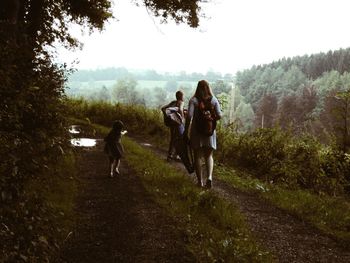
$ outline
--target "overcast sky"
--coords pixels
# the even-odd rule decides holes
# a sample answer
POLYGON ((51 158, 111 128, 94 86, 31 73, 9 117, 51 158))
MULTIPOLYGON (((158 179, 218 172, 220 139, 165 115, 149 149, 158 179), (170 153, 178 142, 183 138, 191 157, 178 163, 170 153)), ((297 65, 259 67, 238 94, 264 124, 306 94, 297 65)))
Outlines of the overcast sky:
POLYGON ((254 65, 268 63, 281 58, 323 52, 350 47, 350 0, 213 0, 207 4, 203 4, 203 12, 211 18, 202 20, 199 28, 193 30, 186 25, 176 25, 172 22, 164 25, 151 16, 144 7, 138 7, 132 4, 132 0, 117 0, 114 6, 114 15, 116 19, 109 22, 103 32, 78 37, 84 44, 83 50, 72 53, 62 52, 59 59, 69 64, 74 58, 80 62, 75 67, 79 69, 89 69, 111 67, 125 67, 131 69, 154 69, 160 72, 178 72, 182 70, 189 72, 199 72, 206 73, 209 69, 217 72, 234 74, 239 70, 249 68, 254 65))

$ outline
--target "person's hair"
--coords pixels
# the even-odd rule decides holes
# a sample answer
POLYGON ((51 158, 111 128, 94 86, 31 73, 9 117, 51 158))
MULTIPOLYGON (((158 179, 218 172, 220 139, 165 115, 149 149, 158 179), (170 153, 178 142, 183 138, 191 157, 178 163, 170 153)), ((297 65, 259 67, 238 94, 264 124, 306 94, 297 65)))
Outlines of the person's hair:
POLYGON ((208 82, 205 80, 200 80, 197 85, 197 86, 194 97, 195 96, 198 99, 206 99, 213 96, 213 94, 210 87, 208 82))
POLYGON ((177 100, 183 100, 183 97, 184 95, 182 91, 177 91, 175 95, 177 100))
POLYGON ((118 120, 114 121, 113 124, 112 129, 117 131, 121 131, 124 127, 124 125, 122 121, 118 120))

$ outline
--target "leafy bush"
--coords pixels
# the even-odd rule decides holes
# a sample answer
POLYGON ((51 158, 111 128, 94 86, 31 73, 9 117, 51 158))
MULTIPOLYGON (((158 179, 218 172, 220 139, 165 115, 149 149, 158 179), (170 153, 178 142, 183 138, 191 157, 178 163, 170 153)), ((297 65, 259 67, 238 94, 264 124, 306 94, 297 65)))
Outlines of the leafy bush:
POLYGON ((350 193, 350 160, 349 155, 339 151, 337 148, 326 148, 319 152, 321 161, 320 163, 322 176, 323 181, 328 181, 327 183, 323 182, 320 186, 322 190, 331 194, 335 195, 344 190, 346 193, 350 193))
POLYGON ((237 134, 221 129, 219 133, 219 143, 222 139, 223 143, 218 152, 219 160, 225 164, 238 166, 249 169, 253 172, 256 177, 271 183, 277 183, 286 185, 290 189, 300 188, 311 189, 317 193, 340 194, 349 190, 349 161, 344 153, 340 152, 335 148, 323 146, 314 138, 306 134, 298 137, 294 137, 289 133, 276 128, 270 129, 259 129, 251 133, 243 134, 237 134))
POLYGON ((318 153, 322 146, 314 139, 308 136, 305 136, 299 139, 294 139, 290 145, 286 149, 288 153, 288 158, 293 164, 294 168, 297 172, 296 176, 295 181, 300 187, 305 188, 313 188, 317 190, 320 188, 321 178, 322 176, 321 171, 319 154, 318 153))
POLYGON ((257 176, 262 178, 263 176, 268 174, 273 166, 285 159, 286 154, 284 149, 289 139, 289 135, 277 129, 260 129, 252 133, 248 133, 239 135, 232 133, 228 135, 219 134, 219 142, 222 136, 231 136, 236 138, 227 142, 230 142, 227 144, 223 144, 222 147, 225 152, 226 160, 223 160, 225 163, 239 165, 247 168, 251 168, 257 171, 257 176))

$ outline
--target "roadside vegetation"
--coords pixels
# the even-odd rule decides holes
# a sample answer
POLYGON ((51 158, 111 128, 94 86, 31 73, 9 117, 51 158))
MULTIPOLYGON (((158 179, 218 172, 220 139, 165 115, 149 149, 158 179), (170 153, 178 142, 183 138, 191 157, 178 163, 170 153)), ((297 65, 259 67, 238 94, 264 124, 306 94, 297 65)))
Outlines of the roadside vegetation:
POLYGON ((259 129, 251 133, 239 134, 225 130, 221 130, 220 136, 221 148, 217 154, 219 161, 229 166, 234 166, 250 170, 255 177, 271 184, 277 184, 291 190, 302 189, 308 189, 313 192, 319 194, 327 194, 333 196, 345 195, 349 194, 350 188, 350 155, 343 152, 335 145, 324 145, 319 142, 313 137, 307 134, 297 136, 278 128, 268 128, 266 129, 259 129))
MULTIPOLYGON (((1 262, 44 262, 48 261, 58 253, 61 245, 70 234, 74 221, 75 215, 73 209, 74 202, 76 195, 76 179, 75 181, 76 170, 75 161, 76 157, 71 151, 67 150, 63 155, 58 156, 55 163, 50 163, 40 175, 40 177, 29 178, 25 181, 18 206, 13 209, 8 209, 4 206, 0 217, 1 221, 0 235, 3 241, 1 255, 1 262)), ((17 197, 12 197, 10 192, 1 191, 2 196, 4 203, 8 202, 17 197)))

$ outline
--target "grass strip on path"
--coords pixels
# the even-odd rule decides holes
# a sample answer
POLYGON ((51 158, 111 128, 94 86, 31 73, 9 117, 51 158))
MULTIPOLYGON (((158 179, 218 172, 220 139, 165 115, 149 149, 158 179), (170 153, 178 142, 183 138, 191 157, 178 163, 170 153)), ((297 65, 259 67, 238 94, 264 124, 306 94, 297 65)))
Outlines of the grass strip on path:
POLYGON ((183 230, 186 234, 184 238, 193 254, 197 256, 199 262, 273 262, 273 258, 271 254, 262 249, 251 236, 244 219, 236 207, 221 198, 216 194, 211 191, 204 191, 196 187, 190 179, 175 168, 150 151, 142 147, 127 137, 123 137, 123 143, 126 149, 126 160, 136 173, 142 180, 147 190, 154 196, 155 200, 159 203, 171 214, 179 219, 182 223, 183 230))

